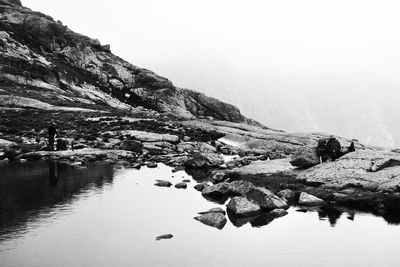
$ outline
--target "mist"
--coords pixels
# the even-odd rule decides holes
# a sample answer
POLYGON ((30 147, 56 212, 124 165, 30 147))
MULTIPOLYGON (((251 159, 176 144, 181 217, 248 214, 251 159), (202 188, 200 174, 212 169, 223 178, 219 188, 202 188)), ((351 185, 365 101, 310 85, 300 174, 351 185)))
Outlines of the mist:
POLYGON ((278 1, 249 1, 207 0, 201 1, 185 0, 115 1, 73 0, 66 1, 36 0, 24 0, 23 5, 50 15, 56 20, 60 20, 72 30, 98 39, 104 44, 111 44, 112 52, 136 65, 150 69, 170 79, 175 85, 200 91, 238 106, 244 115, 253 118, 270 127, 290 131, 325 132, 357 139, 371 145, 394 147, 400 145, 400 108, 398 104, 400 97, 400 33, 397 28, 400 23, 398 12, 400 5, 397 1, 298 1, 294 0, 278 1))

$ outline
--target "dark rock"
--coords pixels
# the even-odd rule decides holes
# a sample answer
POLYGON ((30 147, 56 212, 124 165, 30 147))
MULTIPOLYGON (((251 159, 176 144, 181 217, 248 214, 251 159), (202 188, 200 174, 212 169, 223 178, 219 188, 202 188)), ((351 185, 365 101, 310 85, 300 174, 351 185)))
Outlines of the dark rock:
POLYGON ((171 234, 163 234, 165 235, 161 235, 157 237, 156 238, 157 241, 165 239, 169 239, 173 238, 173 235, 171 234))
POLYGON ((17 158, 17 157, 20 153, 20 152, 16 150, 11 148, 7 148, 4 152, 4 156, 5 158, 10 160, 11 161, 17 158))
POLYGON ((153 162, 150 162, 145 165, 149 168, 157 168, 158 167, 157 163, 153 162))
POLYGON ((304 146, 297 150, 292 157, 291 161, 290 162, 293 166, 305 168, 313 167, 314 166, 320 164, 320 160, 318 156, 317 155, 316 148, 307 146, 304 146))
POLYGON ((181 183, 179 183, 175 184, 175 187, 179 189, 186 189, 187 188, 187 184, 183 182, 181 183))
POLYGON ((214 227, 220 229, 222 229, 225 225, 227 221, 224 214, 223 213, 211 212, 212 213, 208 213, 195 217, 194 218, 194 219, 199 221, 206 225, 214 227))
POLYGON ((288 214, 288 212, 286 210, 282 209, 275 209, 271 211, 270 214, 276 217, 282 217, 288 214))
POLYGON ((259 205, 258 205, 243 197, 233 197, 229 202, 227 206, 227 209, 237 216, 248 216, 253 215, 257 213, 261 210, 259 205))
POLYGON ((158 181, 154 184, 157 186, 162 187, 168 187, 172 186, 172 183, 168 181, 162 180, 156 180, 158 181))
POLYGON ((278 208, 279 209, 285 209, 289 208, 287 202, 283 199, 275 195, 270 191, 264 188, 260 187, 255 187, 257 188, 251 188, 247 194, 246 195, 247 198, 260 206, 262 209, 271 210, 278 208))
POLYGON ((301 205, 316 206, 323 205, 327 203, 323 200, 307 193, 303 192, 300 195, 298 203, 301 205))
POLYGON ((126 150, 141 154, 143 150, 143 146, 141 142, 133 140, 124 140, 120 145, 120 149, 125 150, 126 150))

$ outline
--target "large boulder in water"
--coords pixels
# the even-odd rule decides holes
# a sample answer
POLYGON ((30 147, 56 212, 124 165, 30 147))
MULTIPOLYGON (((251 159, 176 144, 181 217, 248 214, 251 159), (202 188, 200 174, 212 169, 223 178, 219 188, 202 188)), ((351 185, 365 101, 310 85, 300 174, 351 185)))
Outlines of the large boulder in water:
POLYGON ((308 168, 320 164, 320 160, 318 156, 317 155, 315 147, 305 146, 297 150, 292 157, 290 164, 297 167, 308 168))
POLYGON ((255 203, 251 202, 251 201, 244 197, 235 197, 231 199, 227 205, 227 209, 231 212, 237 216, 248 216, 253 215, 257 213, 261 210, 260 206, 255 203))
POLYGON ((248 199, 257 204, 263 209, 268 210, 272 210, 277 208, 280 209, 287 209, 288 207, 286 200, 277 196, 267 189, 265 188, 260 187, 256 187, 251 189, 250 189, 246 196, 248 199))

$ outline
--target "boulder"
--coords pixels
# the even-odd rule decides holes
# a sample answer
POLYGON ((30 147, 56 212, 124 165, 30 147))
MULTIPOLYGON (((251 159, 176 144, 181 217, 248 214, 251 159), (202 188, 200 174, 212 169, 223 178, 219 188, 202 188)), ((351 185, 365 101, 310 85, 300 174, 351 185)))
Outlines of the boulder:
POLYGON ((252 202, 248 199, 243 197, 235 197, 231 199, 227 205, 227 209, 231 212, 237 216, 250 216, 260 212, 261 209, 260 206, 252 202))
POLYGON ((282 190, 277 193, 277 197, 278 196, 285 199, 289 202, 293 202, 294 201, 296 196, 295 192, 293 192, 293 191, 289 189, 284 189, 286 190, 282 190))
POLYGON ((172 183, 168 181, 162 180, 156 180, 158 181, 154 184, 157 186, 162 187, 168 187, 172 186, 172 183))
POLYGON ((268 210, 272 210, 277 208, 282 209, 287 209, 288 207, 286 200, 279 197, 275 195, 270 191, 265 188, 259 187, 255 187, 250 189, 248 193, 246 195, 247 198, 257 204, 263 209, 268 210))
POLYGON ((120 149, 125 150, 126 150, 141 154, 143 149, 143 144, 142 146, 141 142, 133 140, 124 140, 120 145, 120 149))
POLYGON ((275 209, 271 211, 270 214, 275 217, 282 217, 288 214, 288 212, 286 210, 282 209, 275 209))
POLYGON ((211 212, 209 213, 203 214, 194 218, 194 219, 199 221, 206 225, 220 229, 222 229, 225 225, 227 222, 227 221, 224 214, 219 212, 211 212))
POLYGON ((327 203, 323 200, 310 194, 303 192, 300 195, 298 203, 301 205, 313 206, 317 206, 326 204, 327 203))
POLYGON ((205 152, 201 153, 200 152, 198 153, 194 153, 194 154, 191 159, 190 159, 185 162, 185 166, 191 168, 201 168, 216 167, 224 163, 224 160, 222 156, 216 153, 205 152))
POLYGON ((204 183, 199 183, 201 184, 196 184, 194 187, 195 190, 199 191, 203 191, 203 190, 206 186, 210 186, 204 183))
POLYGON ((243 180, 237 180, 239 181, 234 181, 230 183, 229 184, 229 194, 235 196, 242 196, 248 193, 254 186, 251 182, 243 180))
POLYGON ((294 166, 304 168, 308 168, 320 164, 320 160, 316 152, 316 148, 308 146, 304 146, 297 150, 292 157, 290 163, 294 166))

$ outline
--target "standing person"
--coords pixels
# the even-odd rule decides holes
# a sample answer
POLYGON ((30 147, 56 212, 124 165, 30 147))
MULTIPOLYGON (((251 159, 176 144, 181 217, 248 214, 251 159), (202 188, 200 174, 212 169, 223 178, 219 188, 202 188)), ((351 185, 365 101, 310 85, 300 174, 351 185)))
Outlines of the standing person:
POLYGON ((54 151, 55 136, 58 135, 57 125, 53 122, 51 122, 48 128, 48 136, 49 146, 49 150, 54 151))

